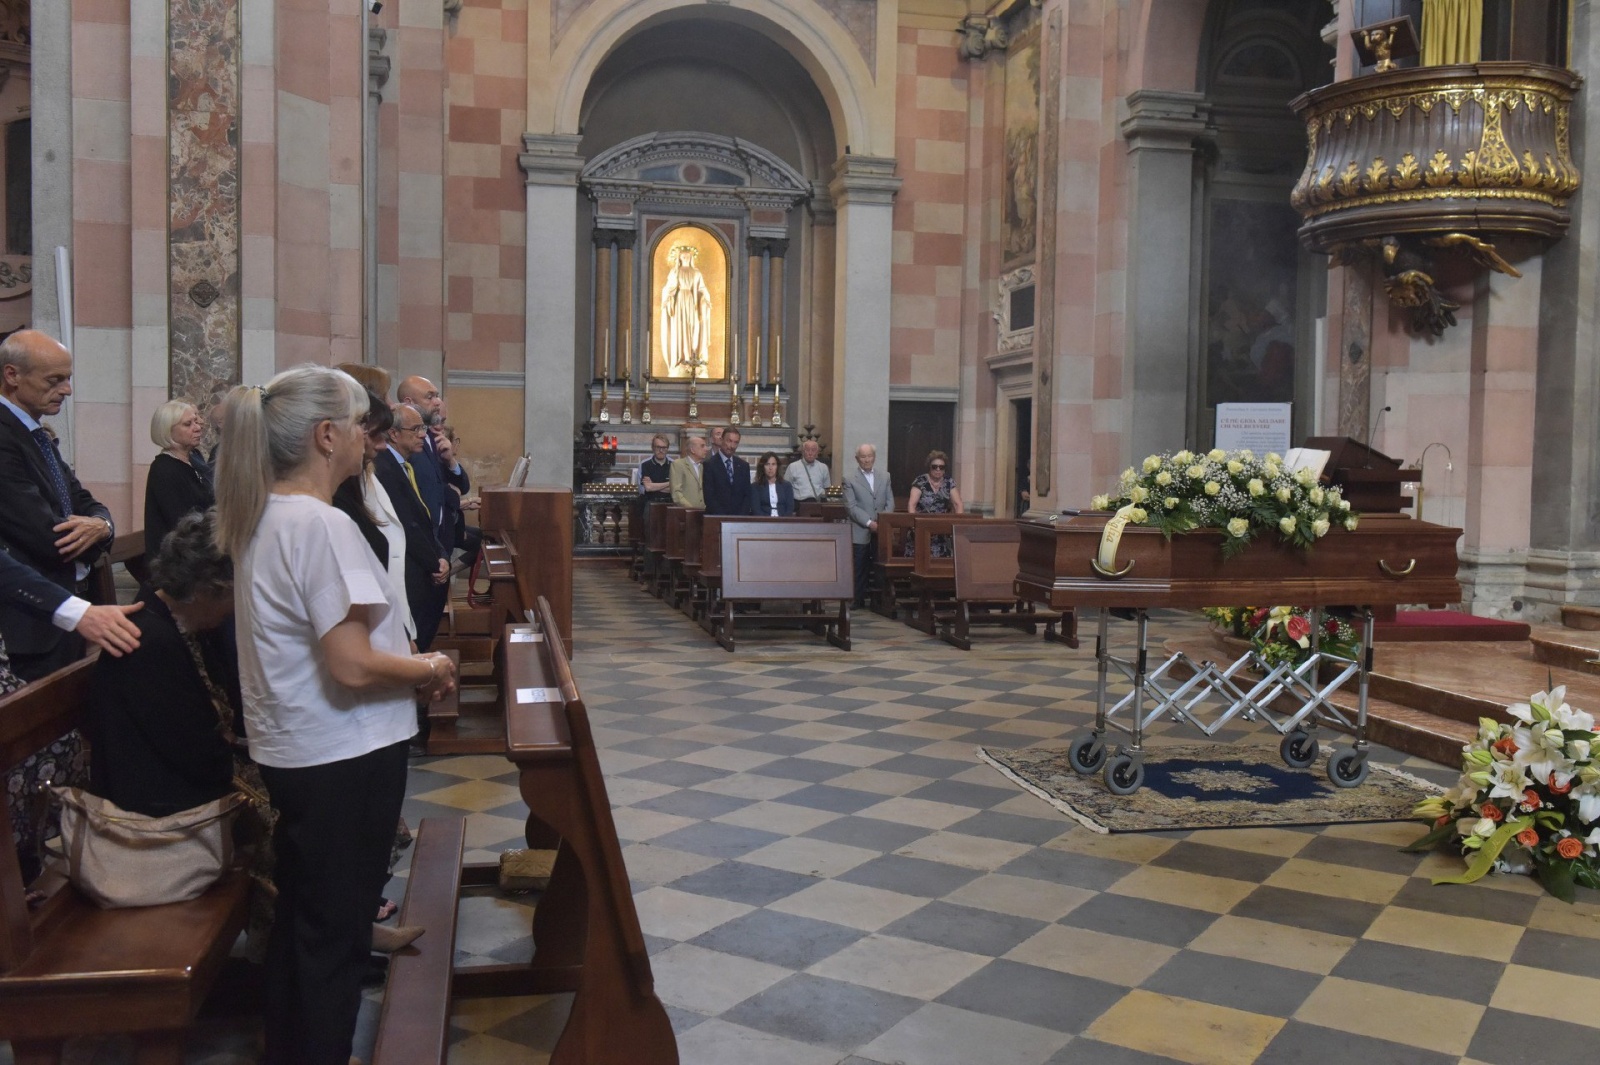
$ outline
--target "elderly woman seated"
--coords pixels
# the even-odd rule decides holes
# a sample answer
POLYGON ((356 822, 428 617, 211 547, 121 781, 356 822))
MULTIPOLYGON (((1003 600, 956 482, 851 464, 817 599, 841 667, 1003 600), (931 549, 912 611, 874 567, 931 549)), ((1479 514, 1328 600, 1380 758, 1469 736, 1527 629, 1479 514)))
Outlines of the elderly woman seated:
POLYGON ((145 607, 130 618, 140 629, 140 648, 122 657, 101 656, 95 668, 85 729, 90 741, 92 790, 127 811, 159 817, 208 803, 234 790, 233 706, 237 700, 236 667, 215 650, 224 642, 206 638, 231 616, 233 605, 233 564, 215 547, 213 515, 208 511, 182 517, 150 563, 150 584, 141 588, 138 599, 145 607))

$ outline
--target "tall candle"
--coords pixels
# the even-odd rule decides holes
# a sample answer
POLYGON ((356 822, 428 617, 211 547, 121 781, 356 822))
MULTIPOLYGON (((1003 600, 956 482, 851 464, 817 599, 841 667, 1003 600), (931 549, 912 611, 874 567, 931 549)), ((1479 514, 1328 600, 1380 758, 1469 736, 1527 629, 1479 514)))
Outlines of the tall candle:
POLYGON ((600 353, 599 364, 601 369, 599 375, 604 379, 609 377, 610 357, 609 326, 604 330, 604 336, 603 345, 600 353))
POLYGON ((631 380, 631 329, 625 329, 624 333, 623 350, 623 376, 625 380, 631 380))
POLYGON ((773 362, 772 377, 775 382, 781 381, 781 341, 782 337, 780 332, 775 338, 773 357, 773 362))
POLYGON ((761 336, 757 335, 754 339, 750 351, 750 361, 748 373, 749 380, 754 383, 758 380, 760 363, 761 336))

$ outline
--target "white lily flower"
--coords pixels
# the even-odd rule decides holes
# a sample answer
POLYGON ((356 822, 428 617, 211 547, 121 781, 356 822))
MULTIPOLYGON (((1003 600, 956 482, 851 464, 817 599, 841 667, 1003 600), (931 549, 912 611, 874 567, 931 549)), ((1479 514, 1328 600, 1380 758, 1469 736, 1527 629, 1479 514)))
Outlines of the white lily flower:
POLYGON ((1492 836, 1497 829, 1499 823, 1486 817, 1477 819, 1472 828, 1472 835, 1484 838, 1492 836))
POLYGON ((1513 762, 1497 761, 1488 768, 1493 784, 1489 792, 1489 798, 1502 798, 1520 800, 1524 791, 1533 784, 1525 768, 1513 762))
POLYGON ((1570 797, 1576 801, 1578 820, 1583 824, 1592 824, 1600 821, 1600 790, 1591 787, 1575 788, 1570 797))

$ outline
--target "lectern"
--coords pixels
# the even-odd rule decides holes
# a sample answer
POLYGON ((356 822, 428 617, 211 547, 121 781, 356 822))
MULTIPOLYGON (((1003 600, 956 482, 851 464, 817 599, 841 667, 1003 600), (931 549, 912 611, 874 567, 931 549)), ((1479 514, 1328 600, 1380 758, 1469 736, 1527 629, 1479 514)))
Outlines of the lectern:
POLYGON ((1356 511, 1366 514, 1400 513, 1411 504, 1402 493, 1401 484, 1420 482, 1422 474, 1419 469, 1402 469, 1402 463, 1350 437, 1312 437, 1305 440, 1304 447, 1331 452, 1331 456, 1324 471, 1332 484, 1338 486, 1356 511))

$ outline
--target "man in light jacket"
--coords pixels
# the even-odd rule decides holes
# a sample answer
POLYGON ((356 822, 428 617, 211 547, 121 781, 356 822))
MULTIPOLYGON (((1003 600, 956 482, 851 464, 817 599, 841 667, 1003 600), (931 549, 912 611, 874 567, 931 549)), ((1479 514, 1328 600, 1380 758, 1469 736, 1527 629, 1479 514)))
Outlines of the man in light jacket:
POLYGON ((894 498, 888 471, 875 469, 876 450, 872 444, 862 444, 855 450, 856 468, 846 475, 843 482, 844 498, 851 527, 855 572, 855 606, 864 607, 871 563, 874 556, 878 514, 893 511, 894 498))

